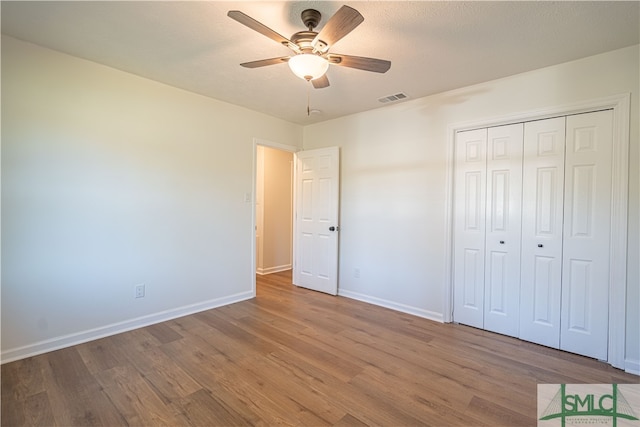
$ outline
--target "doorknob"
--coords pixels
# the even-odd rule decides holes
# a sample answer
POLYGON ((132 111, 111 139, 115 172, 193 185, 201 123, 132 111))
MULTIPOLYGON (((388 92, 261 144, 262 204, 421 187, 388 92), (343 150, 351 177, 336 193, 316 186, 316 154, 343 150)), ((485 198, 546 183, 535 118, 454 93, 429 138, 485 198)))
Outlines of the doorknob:
POLYGON ((504 244, 506 242, 504 240, 500 240, 499 242, 500 244, 504 244))
POLYGON ((544 247, 543 246, 543 244, 538 244, 537 246, 540 248, 544 247))
POLYGON ((331 232, 339 230, 339 227, 334 226, 330 226, 329 229, 329 231, 333 231, 331 232))

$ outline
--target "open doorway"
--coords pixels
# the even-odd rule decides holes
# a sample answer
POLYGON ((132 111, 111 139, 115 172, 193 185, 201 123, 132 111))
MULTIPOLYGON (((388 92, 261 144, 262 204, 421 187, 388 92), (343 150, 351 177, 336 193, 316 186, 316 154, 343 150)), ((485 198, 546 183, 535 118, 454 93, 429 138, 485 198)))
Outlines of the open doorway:
POLYGON ((293 265, 293 152, 272 147, 267 145, 257 144, 256 148, 255 191, 255 273, 260 276, 282 272, 290 272, 293 265))

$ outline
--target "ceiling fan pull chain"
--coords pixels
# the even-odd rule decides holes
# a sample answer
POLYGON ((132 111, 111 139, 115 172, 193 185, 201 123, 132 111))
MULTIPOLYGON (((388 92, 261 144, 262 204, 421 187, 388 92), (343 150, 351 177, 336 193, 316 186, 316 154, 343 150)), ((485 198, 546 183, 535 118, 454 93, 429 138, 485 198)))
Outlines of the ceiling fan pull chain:
POLYGON ((310 80, 307 86, 307 115, 310 116, 310 91, 311 83, 310 80))

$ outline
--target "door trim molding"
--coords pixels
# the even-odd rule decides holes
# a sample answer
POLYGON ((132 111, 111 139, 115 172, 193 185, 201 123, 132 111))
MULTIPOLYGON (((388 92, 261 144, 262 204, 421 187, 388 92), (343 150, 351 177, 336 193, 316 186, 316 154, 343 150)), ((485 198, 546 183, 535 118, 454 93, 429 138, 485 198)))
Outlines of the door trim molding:
POLYGON ((252 297, 256 297, 256 272, 257 268, 256 251, 256 228, 257 224, 256 211, 256 199, 257 163, 257 147, 258 145, 277 149, 283 151, 294 153, 301 150, 300 147, 282 144, 267 140, 254 137, 252 145, 252 181, 251 200, 249 201, 252 205, 251 214, 251 229, 250 233, 251 249, 251 269, 250 280, 252 297))
POLYGON ((609 324, 608 363, 617 368, 625 369, 627 259, 628 178, 629 129, 629 121, 631 93, 625 93, 606 97, 502 116, 449 124, 447 128, 447 159, 445 204, 446 208, 445 241, 445 282, 443 322, 453 322, 453 239, 454 235, 453 224, 454 208, 453 204, 455 144, 456 132, 544 119, 609 109, 613 110, 612 194, 611 201, 611 230, 609 300, 609 324))

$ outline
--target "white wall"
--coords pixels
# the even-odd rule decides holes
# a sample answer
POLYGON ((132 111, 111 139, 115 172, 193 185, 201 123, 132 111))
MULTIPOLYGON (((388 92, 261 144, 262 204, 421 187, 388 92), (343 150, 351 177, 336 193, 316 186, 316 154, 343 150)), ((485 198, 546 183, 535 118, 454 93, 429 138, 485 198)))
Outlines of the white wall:
POLYGON ((2 360, 6 361, 116 331, 253 296, 251 259, 253 203, 245 202, 245 194, 252 191, 253 137, 295 146, 302 141, 302 127, 284 121, 3 36, 2 45, 2 360), (134 284, 146 284, 146 298, 134 300, 134 284))
POLYGON ((454 123, 487 119, 631 92, 631 111, 629 171, 629 227, 627 301, 627 367, 640 372, 640 293, 639 256, 640 222, 639 218, 640 184, 639 173, 640 157, 638 97, 639 47, 635 46, 523 74, 305 127, 304 132, 304 149, 311 149, 337 145, 341 147, 341 178, 340 293, 439 320, 444 314, 446 213, 445 193, 447 186, 447 126, 454 123), (359 269, 360 277, 355 277, 355 269, 359 269))

